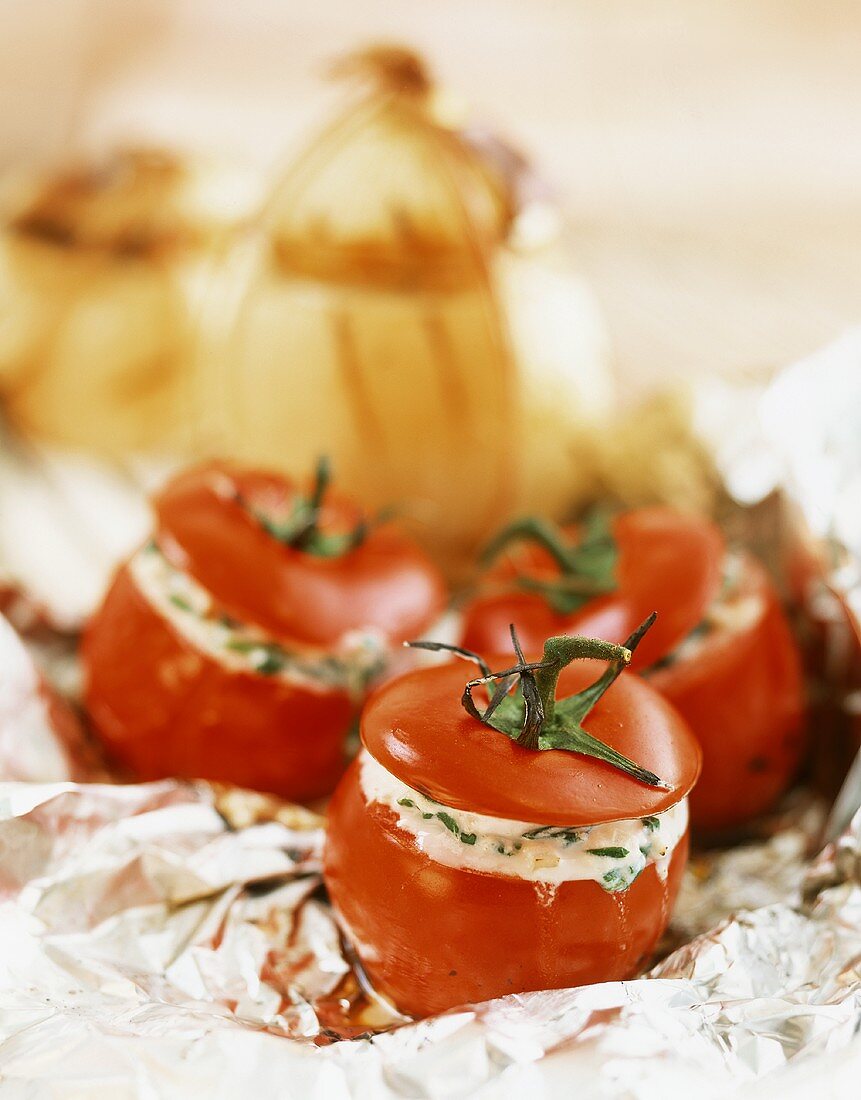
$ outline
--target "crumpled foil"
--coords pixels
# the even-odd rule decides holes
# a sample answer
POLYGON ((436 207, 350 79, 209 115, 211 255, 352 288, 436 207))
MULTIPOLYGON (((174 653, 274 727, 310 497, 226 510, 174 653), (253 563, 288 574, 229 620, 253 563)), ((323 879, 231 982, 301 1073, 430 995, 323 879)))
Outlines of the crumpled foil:
MULTIPOLYGON (((774 1098, 858 1096, 861 1047, 861 767, 848 780, 828 829, 848 821, 850 826, 819 853, 826 803, 812 791, 798 792, 762 832, 731 848, 700 853, 692 859, 662 961, 637 981, 514 996, 412 1023, 394 1015, 368 989, 328 908, 319 873, 325 821, 312 812, 239 790, 170 781, 134 786, 74 781, 99 775, 97 763, 80 764, 86 739, 46 705, 46 684, 11 629, 0 625, 0 668, 9 691, 0 700, 0 789, 0 1093, 1 1097, 112 1098, 277 1096, 329 1100, 352 1098, 661 1098, 774 1098)), ((804 527, 842 553, 823 555, 819 580, 850 614, 828 618, 827 642, 836 653, 850 644, 858 592, 848 562, 860 560, 849 536, 856 515, 804 527)), ((772 441, 771 459, 805 519, 810 495, 780 458, 780 425, 790 423, 806 385, 780 382, 756 407, 765 418, 756 438, 772 441)), ((851 497, 850 453, 861 436, 861 413, 848 387, 839 406, 857 427, 836 440, 825 417, 806 422, 830 457, 819 469, 839 482, 828 507, 840 511, 851 497)), ((848 374, 861 369, 861 337, 832 349, 848 374)), ((840 680, 839 706, 850 711, 854 688, 840 680)))
POLYGON ((580 1096, 666 1098, 696 1085, 700 1097, 723 1097, 739 1086, 787 1073, 800 1063, 840 1051, 861 1058, 852 1041, 861 1024, 861 813, 850 832, 815 863, 795 904, 777 903, 740 914, 678 949, 643 980, 513 996, 372 1036, 369 1031, 394 1021, 359 988, 320 886, 321 818, 255 795, 171 781, 137 786, 5 783, 0 785, 0 1078, 5 1095, 145 1097, 262 1095, 330 1098, 355 1097, 580 1096))

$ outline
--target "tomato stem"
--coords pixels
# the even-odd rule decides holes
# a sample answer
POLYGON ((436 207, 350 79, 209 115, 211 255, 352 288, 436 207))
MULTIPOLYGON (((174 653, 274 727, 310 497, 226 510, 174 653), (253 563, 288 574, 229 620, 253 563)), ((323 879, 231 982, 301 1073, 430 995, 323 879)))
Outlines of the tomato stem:
POLYGON ((529 516, 517 519, 501 530, 487 546, 482 555, 483 563, 489 564, 511 545, 520 542, 531 542, 547 552, 560 571, 556 578, 545 580, 525 575, 518 576, 515 583, 523 590, 540 594, 558 614, 571 614, 593 598, 614 591, 617 586, 615 572, 618 556, 618 549, 610 528, 608 513, 596 510, 587 520, 582 538, 576 542, 569 540, 561 528, 541 517, 529 516))
POLYGON ((326 494, 332 479, 330 462, 326 456, 321 456, 316 465, 311 492, 307 497, 297 497, 291 515, 283 520, 276 520, 253 509, 249 509, 268 534, 284 545, 311 555, 328 558, 339 557, 357 548, 364 542, 373 526, 389 518, 387 513, 381 512, 372 522, 362 517, 351 531, 335 534, 327 534, 321 530, 320 523, 326 494))
POLYGON ((302 502, 307 513, 307 517, 304 522, 293 535, 291 545, 299 549, 305 549, 309 544, 315 535, 319 534, 319 524, 321 511, 325 495, 331 482, 331 466, 328 457, 323 454, 316 464, 312 491, 309 498, 302 502))
POLYGON ((630 663, 631 653, 629 648, 597 639, 580 636, 561 636, 548 639, 544 647, 544 660, 541 669, 535 674, 541 696, 544 703, 545 714, 548 721, 555 717, 556 693, 559 676, 564 668, 575 660, 582 659, 595 659, 610 662, 617 670, 616 675, 630 663))
POLYGON ((631 760, 585 730, 582 723, 600 699, 630 663, 633 652, 656 618, 654 611, 621 645, 599 639, 567 635, 552 637, 545 642, 542 659, 538 661, 526 661, 514 625, 510 627, 512 643, 517 661, 510 667, 492 672, 483 658, 469 650, 437 642, 407 642, 410 646, 437 651, 447 651, 478 664, 483 675, 466 682, 461 701, 468 714, 485 725, 507 735, 519 745, 531 751, 562 749, 601 760, 647 785, 668 789, 666 784, 654 773, 631 760), (594 659, 608 662, 608 667, 597 680, 576 694, 557 699, 558 678, 565 667, 578 659, 594 659), (488 689, 488 703, 482 711, 472 694, 480 688, 488 689))

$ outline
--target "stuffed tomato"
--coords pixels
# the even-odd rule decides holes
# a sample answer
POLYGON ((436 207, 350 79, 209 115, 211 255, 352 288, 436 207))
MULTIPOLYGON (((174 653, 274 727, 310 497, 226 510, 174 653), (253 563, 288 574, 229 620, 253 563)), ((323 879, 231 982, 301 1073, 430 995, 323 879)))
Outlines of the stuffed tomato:
POLYGON ((559 530, 540 520, 523 521, 504 532, 490 549, 496 556, 482 583, 482 591, 465 609, 464 644, 474 648, 499 646, 511 621, 516 624, 527 653, 536 653, 546 632, 596 633, 618 642, 650 605, 658 610, 658 621, 638 652, 636 666, 684 716, 703 748, 703 774, 691 801, 692 824, 702 830, 725 830, 741 824, 772 808, 796 774, 804 751, 804 695, 800 659, 774 585, 760 564, 749 554, 728 551, 719 530, 708 520, 662 508, 644 508, 578 529, 559 530))
POLYGON ((361 725, 363 749, 341 781, 330 804, 324 875, 335 909, 375 989, 404 1012, 417 1017, 510 993, 628 978, 644 966, 668 922, 687 856, 687 795, 697 778, 701 754, 685 723, 657 692, 635 677, 616 679, 630 658, 630 649, 584 638, 557 638, 547 641, 541 662, 519 663, 500 674, 488 672, 468 685, 463 664, 449 664, 410 672, 376 690, 364 709, 361 725), (603 673, 599 658, 612 662, 603 673))
POLYGON ((327 490, 328 474, 324 464, 307 494, 277 475, 212 464, 179 474, 154 500, 155 535, 119 572, 84 636, 85 702, 93 727, 114 760, 139 780, 175 776, 226 781, 303 801, 331 792, 346 763, 345 741, 368 687, 388 671, 403 639, 424 631, 439 615, 446 601, 442 578, 421 550, 392 524, 367 525, 355 507, 327 490))

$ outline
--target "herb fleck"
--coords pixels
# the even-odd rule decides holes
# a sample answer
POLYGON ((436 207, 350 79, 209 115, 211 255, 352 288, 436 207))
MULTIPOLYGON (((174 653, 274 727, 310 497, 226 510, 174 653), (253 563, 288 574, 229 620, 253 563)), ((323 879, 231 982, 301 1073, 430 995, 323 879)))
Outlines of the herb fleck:
POLYGON ((176 607, 187 612, 191 612, 193 609, 190 603, 184 598, 176 594, 170 594, 169 597, 170 602, 176 607))
POLYGON ((245 654, 249 656, 255 671, 263 675, 274 675, 284 670, 287 665, 287 656, 283 649, 277 644, 233 639, 226 643, 226 648, 235 652, 245 654))
POLYGON ((641 869, 636 869, 632 866, 621 868, 615 868, 609 871, 602 876, 602 881, 606 889, 610 892, 619 892, 625 890, 634 882, 641 872, 641 869))
POLYGON ((641 819, 644 826, 650 831, 654 831, 658 829, 660 824, 658 817, 654 816, 649 816, 641 819))
POLYGON ((262 675, 274 675, 282 671, 285 666, 285 661, 283 656, 276 651, 268 650, 262 660, 255 664, 255 670, 262 675))
POLYGON ((585 834, 584 830, 577 830, 572 828, 548 826, 542 826, 535 829, 530 830, 522 834, 523 838, 528 840, 539 839, 550 839, 562 841, 566 847, 579 842, 585 834))
POLYGON ((442 822, 444 826, 456 836, 459 836, 460 830, 456 821, 448 814, 444 812, 438 812, 436 816, 442 822))
POLYGON ((629 855, 629 849, 622 847, 606 847, 602 848, 592 848, 585 850, 589 853, 597 856, 617 859, 621 859, 629 855))

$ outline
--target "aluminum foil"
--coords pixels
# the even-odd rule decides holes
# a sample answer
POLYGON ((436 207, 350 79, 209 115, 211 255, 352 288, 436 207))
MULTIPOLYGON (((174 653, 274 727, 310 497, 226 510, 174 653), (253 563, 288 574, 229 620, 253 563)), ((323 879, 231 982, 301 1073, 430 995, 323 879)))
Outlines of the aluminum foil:
MULTIPOLYGON (((51 644, 50 624, 20 616, 17 622, 32 644, 26 649, 9 626, 0 625, 0 803, 0 1097, 112 1098, 277 1096, 291 1098, 588 1098, 757 1097, 856 1097, 861 1060, 861 766, 847 782, 828 827, 849 826, 818 854, 828 802, 814 790, 797 793, 759 834, 727 850, 700 853, 691 862, 663 959, 636 981, 509 997, 414 1023, 395 1016, 367 988, 328 908, 319 873, 325 821, 311 812, 248 792, 173 781, 136 786, 83 782, 100 774, 71 711, 57 721, 56 703, 36 665, 40 644, 51 644)), ((842 716, 851 717, 855 688, 835 654, 850 653, 856 602, 852 516, 843 516, 861 413, 850 385, 838 405, 857 427, 834 438, 827 417, 806 421, 832 460, 819 468, 839 483, 828 499, 832 518, 823 529, 807 517, 810 495, 781 457, 780 425, 790 423, 810 384, 780 384, 753 406, 763 423, 743 428, 771 451, 757 474, 760 496, 771 488, 762 470, 782 471, 804 525, 789 528, 840 552, 816 556, 818 571, 806 574, 806 614, 814 613, 823 590, 837 600, 842 613, 821 615, 828 658, 819 669, 842 716)), ((861 369, 860 337, 828 352, 839 359, 831 385, 861 369)), ((726 468, 728 486, 739 489, 752 457, 739 445, 726 468)), ((821 360, 785 377, 823 376, 821 360)))
POLYGON ((677 950, 643 980, 511 997, 371 1036, 373 1029, 395 1023, 359 986, 320 887, 321 818, 256 796, 199 785, 167 782, 139 786, 0 783, 0 1081, 5 1095, 68 1097, 236 1096, 249 1092, 290 1097, 436 1097, 579 1096, 665 1098, 696 1084, 701 1096, 725 1096, 740 1085, 792 1072, 809 1058, 851 1050, 861 1019, 861 813, 849 834, 815 863, 795 904, 779 903, 742 913, 677 950))

